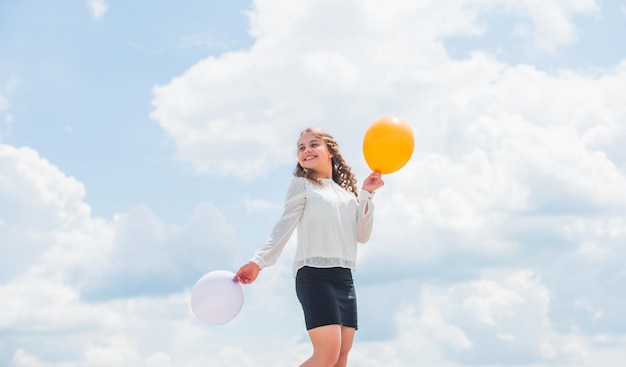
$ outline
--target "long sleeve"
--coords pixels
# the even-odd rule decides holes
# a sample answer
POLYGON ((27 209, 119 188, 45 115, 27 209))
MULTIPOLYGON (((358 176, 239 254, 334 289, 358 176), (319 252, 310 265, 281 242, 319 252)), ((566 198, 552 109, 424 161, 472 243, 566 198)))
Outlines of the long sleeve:
POLYGON ((284 248, 294 231, 302 215, 305 206, 306 196, 306 184, 304 178, 297 177, 293 179, 287 191, 282 217, 276 224, 264 244, 256 253, 251 260, 257 264, 262 268, 273 265, 278 259, 284 248))
POLYGON ((365 190, 361 190, 359 197, 359 207, 357 215, 357 241, 360 243, 364 243, 368 241, 371 235, 373 226, 373 218, 374 208, 373 201, 374 193, 371 193, 365 190))

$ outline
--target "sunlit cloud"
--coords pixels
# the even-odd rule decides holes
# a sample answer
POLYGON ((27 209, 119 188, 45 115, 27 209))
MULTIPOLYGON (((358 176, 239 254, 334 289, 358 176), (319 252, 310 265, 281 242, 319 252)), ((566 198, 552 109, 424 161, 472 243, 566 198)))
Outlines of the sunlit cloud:
POLYGON ((100 20, 105 15, 108 10, 107 0, 86 0, 87 7, 90 14, 94 20, 100 20))

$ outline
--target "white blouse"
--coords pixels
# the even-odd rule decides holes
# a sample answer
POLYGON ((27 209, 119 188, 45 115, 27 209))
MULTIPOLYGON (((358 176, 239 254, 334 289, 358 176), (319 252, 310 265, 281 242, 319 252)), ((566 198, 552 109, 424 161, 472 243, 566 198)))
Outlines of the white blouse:
POLYGON ((282 216, 272 231, 262 248, 258 250, 251 260, 262 268, 272 265, 276 262, 297 226, 297 247, 293 267, 294 277, 300 267, 307 266, 326 268, 331 267, 343 267, 355 270, 357 252, 357 242, 363 243, 368 241, 372 231, 374 207, 372 201, 374 194, 361 189, 359 200, 351 193, 342 188, 331 179, 321 179, 323 185, 316 184, 302 177, 295 177, 288 188, 282 216))

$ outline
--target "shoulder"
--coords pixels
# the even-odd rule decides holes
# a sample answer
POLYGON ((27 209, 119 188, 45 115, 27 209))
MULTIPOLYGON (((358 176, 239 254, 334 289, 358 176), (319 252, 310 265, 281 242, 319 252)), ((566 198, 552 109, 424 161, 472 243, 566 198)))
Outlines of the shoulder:
POLYGON ((296 195, 305 193, 307 186, 307 179, 306 179, 302 177, 293 177, 288 188, 287 192, 287 196, 291 197, 296 195))
POLYGON ((300 177, 294 176, 291 181, 289 187, 304 187, 307 183, 307 179, 303 177, 300 177))

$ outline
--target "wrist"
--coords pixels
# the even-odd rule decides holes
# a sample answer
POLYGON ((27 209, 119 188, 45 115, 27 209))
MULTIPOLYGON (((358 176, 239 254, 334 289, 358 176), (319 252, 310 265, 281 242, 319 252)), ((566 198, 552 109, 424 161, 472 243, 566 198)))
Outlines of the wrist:
POLYGON ((369 191, 363 188, 360 192, 359 194, 359 198, 364 198, 364 199, 369 201, 372 200, 375 194, 375 190, 369 191))

